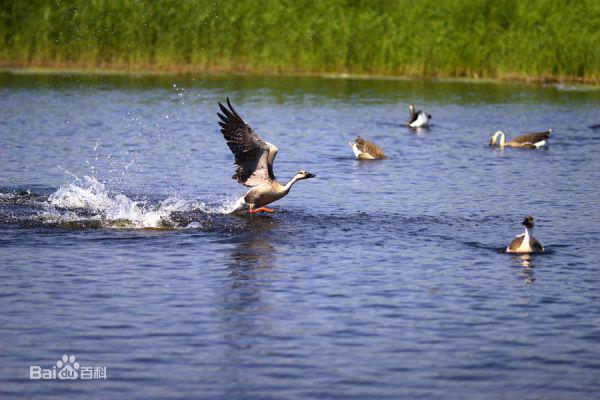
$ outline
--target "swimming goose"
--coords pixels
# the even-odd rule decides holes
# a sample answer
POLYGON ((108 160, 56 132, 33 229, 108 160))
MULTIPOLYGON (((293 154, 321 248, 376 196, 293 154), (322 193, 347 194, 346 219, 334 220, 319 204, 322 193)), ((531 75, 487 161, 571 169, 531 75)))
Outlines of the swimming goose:
POLYGON ((526 216, 521 224, 525 226, 525 232, 522 234, 517 236, 509 245, 506 250, 507 253, 527 253, 544 252, 544 249, 540 242, 532 235, 534 225, 534 221, 532 216, 526 216))
POLYGON ((414 105, 409 103, 409 109, 410 113, 408 121, 408 127, 413 128, 425 127, 428 125, 429 121, 432 117, 431 115, 419 110, 415 112, 414 105))
POLYGON ((238 212, 247 208, 250 213, 265 212, 274 212, 274 210, 263 207, 287 195, 296 181, 315 177, 317 175, 300 170, 287 184, 283 185, 277 181, 273 171, 273 163, 278 150, 275 146, 261 139, 257 134, 240 116, 235 110, 227 97, 227 108, 219 102, 221 113, 217 113, 220 119, 221 131, 235 157, 236 171, 232 178, 251 188, 244 196, 237 201, 234 212, 238 212))
POLYGON ((355 143, 349 142, 349 144, 352 148, 357 160, 366 160, 385 159, 387 158, 383 151, 380 147, 376 145, 372 142, 364 139, 362 137, 358 136, 355 141, 355 143))
POLYGON ((490 146, 498 146, 503 149, 506 146, 511 147, 531 149, 538 149, 547 145, 546 141, 549 137, 552 131, 551 128, 547 131, 535 133, 530 133, 519 136, 507 142, 505 133, 500 130, 495 132, 493 136, 490 139, 490 146))

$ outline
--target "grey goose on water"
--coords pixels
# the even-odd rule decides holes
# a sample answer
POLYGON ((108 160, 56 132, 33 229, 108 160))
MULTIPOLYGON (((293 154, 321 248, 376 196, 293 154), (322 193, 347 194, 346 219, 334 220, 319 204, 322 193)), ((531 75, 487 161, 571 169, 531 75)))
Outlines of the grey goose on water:
POLYGON ((433 118, 431 115, 421 110, 415 111, 414 105, 411 103, 409 106, 409 113, 410 111, 408 122, 408 126, 411 128, 420 128, 425 127, 429 124, 429 120, 433 118))
POLYGON ((234 212, 239 212, 247 209, 249 213, 266 212, 275 212, 265 206, 287 195, 292 187, 297 181, 315 177, 317 175, 304 171, 300 171, 285 185, 278 182, 273 172, 273 163, 278 150, 274 145, 261 139, 255 131, 243 119, 235 110, 227 97, 227 107, 219 103, 221 113, 217 113, 220 119, 221 131, 231 151, 235 157, 236 171, 232 178, 251 188, 246 194, 237 201, 234 212))
POLYGON ((534 220, 532 216, 526 216, 522 222, 525 227, 524 233, 515 237, 515 238, 509 245, 506 249, 506 253, 529 253, 544 252, 544 249, 539 240, 533 237, 532 233, 534 226, 534 220))
POLYGON ((499 146, 500 148, 509 147, 531 149, 538 149, 547 145, 547 141, 549 138, 552 131, 553 130, 549 129, 546 131, 534 133, 529 133, 518 136, 508 141, 506 139, 506 134, 500 130, 495 132, 490 139, 490 146, 499 146))

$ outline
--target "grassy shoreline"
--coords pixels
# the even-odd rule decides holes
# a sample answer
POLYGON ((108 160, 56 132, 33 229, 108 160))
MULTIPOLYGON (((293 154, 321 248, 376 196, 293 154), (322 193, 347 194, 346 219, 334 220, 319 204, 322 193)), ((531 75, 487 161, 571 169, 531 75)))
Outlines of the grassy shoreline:
POLYGON ((550 83, 566 81, 600 85, 600 3, 592 0, 581 0, 576 2, 539 0, 421 0, 417 2, 406 0, 325 0, 318 2, 303 0, 260 0, 253 2, 194 0, 159 0, 152 2, 95 0, 91 2, 82 0, 33 0, 29 2, 7 0, 0 4, 0 67, 31 67, 139 72, 143 71, 196 74, 219 73, 253 73, 257 74, 421 78, 457 78, 550 83))
POLYGON ((15 75, 104 75, 108 76, 113 75, 149 76, 156 75, 220 76, 225 75, 239 76, 243 75, 294 77, 317 77, 335 79, 378 80, 427 80, 449 82, 487 83, 509 84, 513 83, 537 85, 556 84, 571 84, 581 87, 587 87, 600 90, 600 81, 581 78, 559 77, 539 77, 517 76, 512 75, 492 78, 488 77, 428 76, 430 77, 367 74, 331 73, 303 73, 241 70, 237 71, 216 69, 202 70, 195 68, 154 68, 146 66, 133 67, 113 66, 102 66, 104 67, 73 65, 18 65, 0 62, 0 73, 7 73, 15 75))

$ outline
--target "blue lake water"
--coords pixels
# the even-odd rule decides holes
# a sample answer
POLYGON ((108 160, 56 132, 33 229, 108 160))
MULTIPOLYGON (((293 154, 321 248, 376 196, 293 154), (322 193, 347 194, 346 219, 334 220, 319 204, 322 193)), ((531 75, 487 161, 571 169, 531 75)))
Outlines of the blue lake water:
POLYGON ((25 75, 0 74, 0 398, 188 399, 193 398, 244 399, 365 398, 574 399, 597 398, 600 387, 600 131, 589 127, 600 122, 600 91, 581 87, 480 83, 239 76, 234 77, 25 75), (274 173, 284 182, 301 169, 316 173, 318 178, 297 183, 287 197, 273 204, 275 214, 247 216, 225 214, 246 189, 232 180, 233 158, 218 129, 216 111, 228 95, 247 122, 265 139, 279 147, 274 173), (30 381, 29 365, 52 367, 64 354, 76 356, 81 365, 107 366, 107 380, 30 381), (547 150, 492 149, 487 144, 493 131, 503 128, 510 135, 548 129, 554 129, 547 150), (548 251, 528 257, 504 254, 503 249, 522 229, 520 222, 526 213, 536 217, 535 235, 548 251), (378 143, 390 158, 380 162, 355 162, 347 142, 359 134, 378 143), (419 133, 404 128, 410 100, 433 115, 432 127, 419 133))

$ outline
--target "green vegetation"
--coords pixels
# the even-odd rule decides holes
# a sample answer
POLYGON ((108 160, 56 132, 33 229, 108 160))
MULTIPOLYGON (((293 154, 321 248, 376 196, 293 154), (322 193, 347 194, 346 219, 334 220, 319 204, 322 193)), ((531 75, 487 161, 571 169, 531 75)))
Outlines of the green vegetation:
POLYGON ((320 0, 267 0, 245 1, 164 0, 148 1, 126 0, 3 0, 0 4, 0 64, 7 66, 43 66, 203 72, 208 71, 249 71, 263 73, 348 73, 429 77, 433 76, 458 77, 558 79, 600 82, 600 0, 320 0))

